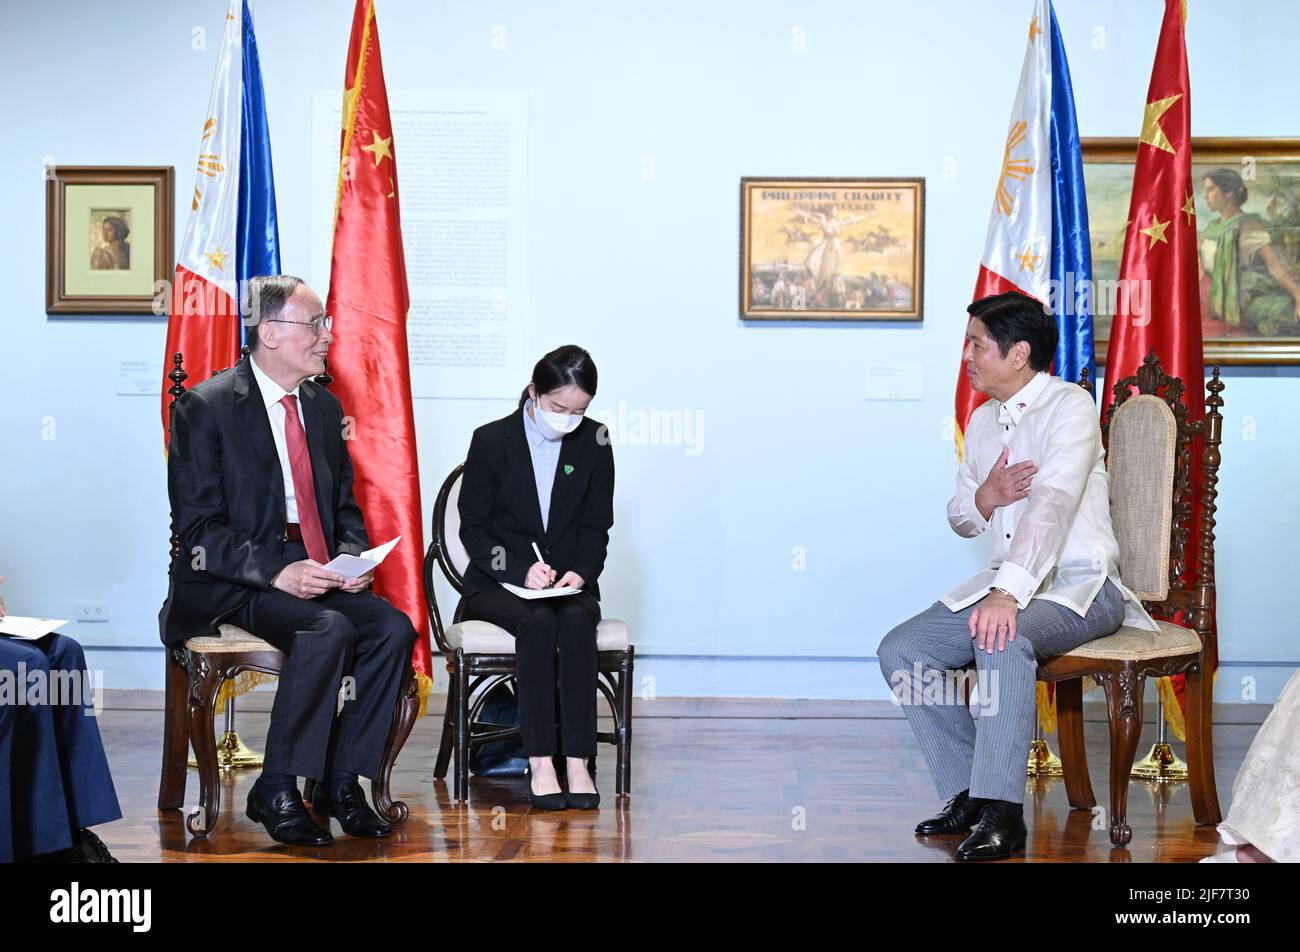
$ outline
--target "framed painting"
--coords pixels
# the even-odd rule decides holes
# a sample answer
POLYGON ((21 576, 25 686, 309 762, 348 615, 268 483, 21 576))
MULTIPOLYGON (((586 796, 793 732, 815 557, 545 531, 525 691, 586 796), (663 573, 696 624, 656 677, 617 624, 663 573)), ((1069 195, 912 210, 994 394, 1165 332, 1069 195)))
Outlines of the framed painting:
MULTIPOLYGON (((1192 174, 1205 363, 1231 365, 1300 364, 1300 139, 1236 138, 1192 138, 1192 174)), ((1130 138, 1082 138, 1094 277, 1099 289, 1117 280, 1126 232, 1137 140, 1130 138)), ((1095 337, 1098 363, 1104 362, 1112 315, 1113 295, 1094 294, 1095 337)))
POLYGON ((924 178, 885 178, 867 179, 821 178, 783 179, 745 177, 741 182, 740 318, 750 320, 922 321, 923 289, 924 178))
POLYGON ((53 314, 153 314, 157 282, 173 280, 173 167, 90 167, 52 166, 47 169, 46 220, 46 312, 53 314))

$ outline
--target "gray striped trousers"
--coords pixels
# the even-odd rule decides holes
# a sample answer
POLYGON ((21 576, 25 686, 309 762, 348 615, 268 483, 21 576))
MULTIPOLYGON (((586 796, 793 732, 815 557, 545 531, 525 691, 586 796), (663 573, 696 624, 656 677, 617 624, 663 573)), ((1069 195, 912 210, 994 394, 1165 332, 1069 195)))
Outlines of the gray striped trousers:
POLYGON ((889 631, 877 651, 883 673, 912 728, 942 800, 968 789, 973 797, 1023 802, 1028 750, 1035 731, 1037 663, 1117 630, 1124 617, 1123 596, 1107 579, 1084 617, 1054 602, 1036 598, 1017 614, 1017 637, 1002 651, 978 651, 967 626, 970 615, 979 602, 955 613, 940 601, 889 631), (962 678, 973 684, 977 698, 967 707, 962 678), (974 662, 974 673, 963 671, 974 662))

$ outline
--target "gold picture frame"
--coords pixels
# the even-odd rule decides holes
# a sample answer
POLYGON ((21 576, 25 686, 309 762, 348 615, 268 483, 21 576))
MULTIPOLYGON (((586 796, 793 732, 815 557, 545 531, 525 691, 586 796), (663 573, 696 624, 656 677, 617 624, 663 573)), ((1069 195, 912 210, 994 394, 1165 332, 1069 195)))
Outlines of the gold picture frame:
MULTIPOLYGON (((1290 273, 1292 282, 1300 283, 1300 139, 1266 138, 1192 138, 1192 169, 1205 363, 1225 365, 1300 365, 1300 304, 1274 274, 1279 267, 1290 273), (1213 265, 1227 241, 1237 265, 1231 283, 1214 273, 1213 265), (1232 188, 1207 192, 1206 177, 1212 173, 1231 183, 1235 174, 1247 196, 1238 203, 1232 188), (1225 294, 1225 285, 1238 288, 1236 295, 1225 294)), ((1094 279, 1099 289, 1118 276, 1118 261, 1122 257, 1137 146, 1136 138, 1083 138, 1081 142, 1088 201, 1094 279)), ((1094 331, 1097 363, 1105 363, 1111 318, 1107 294, 1094 294, 1094 331)))
POLYGON ((923 321, 924 178, 745 178, 741 180, 740 318, 744 320, 923 321))
POLYGON ((153 314, 158 282, 173 280, 173 225, 174 167, 134 167, 51 166, 47 169, 46 212, 46 310, 51 314, 153 314))

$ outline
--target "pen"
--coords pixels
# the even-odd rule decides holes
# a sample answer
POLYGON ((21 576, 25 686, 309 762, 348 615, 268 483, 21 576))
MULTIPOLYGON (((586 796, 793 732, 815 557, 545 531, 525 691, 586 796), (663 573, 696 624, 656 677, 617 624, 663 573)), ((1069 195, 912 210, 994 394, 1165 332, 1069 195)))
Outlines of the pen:
MULTIPOLYGON (((536 542, 534 540, 531 544, 535 554, 539 563, 545 564, 545 561, 536 542)), ((552 587, 553 583, 554 582, 548 581, 546 588, 552 587)))

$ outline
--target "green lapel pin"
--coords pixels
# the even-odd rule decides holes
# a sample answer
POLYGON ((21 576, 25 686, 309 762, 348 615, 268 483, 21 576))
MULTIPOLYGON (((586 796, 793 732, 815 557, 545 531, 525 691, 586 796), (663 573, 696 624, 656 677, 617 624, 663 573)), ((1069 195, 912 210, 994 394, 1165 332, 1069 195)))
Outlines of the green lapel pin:
POLYGON ((570 464, 566 464, 564 467, 564 471, 565 475, 569 475, 573 473, 574 469, 574 466, 570 464))

